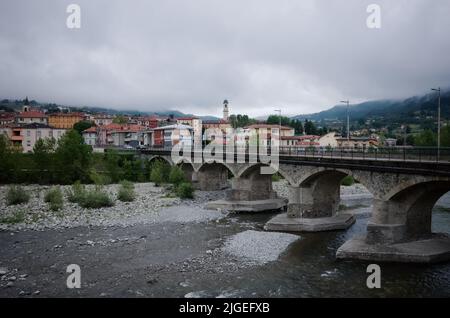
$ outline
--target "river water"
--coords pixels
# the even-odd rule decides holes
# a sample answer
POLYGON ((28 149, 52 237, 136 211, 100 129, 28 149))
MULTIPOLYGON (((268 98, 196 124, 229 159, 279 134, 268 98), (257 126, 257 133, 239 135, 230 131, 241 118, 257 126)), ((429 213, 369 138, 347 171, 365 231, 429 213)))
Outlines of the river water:
MULTIPOLYGON (((381 263, 381 289, 370 289, 366 287, 368 262, 335 260, 336 250, 355 235, 364 234, 370 215, 371 198, 343 197, 342 203, 357 216, 357 222, 346 231, 301 234, 295 237, 292 244, 292 236, 287 237, 287 242, 277 260, 250 266, 240 257, 223 250, 229 240, 247 234, 255 234, 255 240, 243 240, 245 255, 249 250, 254 254, 272 252, 280 243, 271 241, 275 234, 263 231, 264 225, 275 213, 223 215, 215 211, 203 211, 197 206, 174 206, 161 211, 161 219, 157 222, 126 227, 118 226, 84 226, 65 229, 51 229, 43 231, 0 231, 0 267, 8 268, 10 273, 0 280, 0 297, 17 297, 22 292, 33 297, 35 291, 40 290, 40 297, 277 297, 450 297, 450 263, 429 265, 381 263), (73 263, 80 264, 83 274, 83 288, 76 290, 66 288, 66 266, 73 263), (18 277, 23 274, 29 275, 25 280, 16 280, 13 287, 6 286, 9 277, 13 275, 18 277)), ((433 213, 433 231, 450 233, 450 192, 436 204, 433 213)))
MULTIPOLYGON (((335 252, 346 241, 355 235, 364 233, 369 219, 368 215, 370 200, 363 200, 356 204, 356 209, 352 212, 358 212, 357 221, 348 231, 302 234, 300 239, 290 245, 280 256, 277 261, 243 270, 230 277, 215 276, 213 280, 196 280, 194 285, 199 290, 189 295, 216 297, 226 296, 241 297, 450 297, 450 263, 429 265, 380 263, 382 285, 381 289, 368 289, 366 285, 367 274, 366 269, 369 262, 335 260, 335 252)), ((450 233, 450 193, 441 198, 433 210, 433 231, 450 233)), ((257 215, 238 215, 232 217, 239 223, 255 223, 261 227, 274 214, 259 214, 257 215)))

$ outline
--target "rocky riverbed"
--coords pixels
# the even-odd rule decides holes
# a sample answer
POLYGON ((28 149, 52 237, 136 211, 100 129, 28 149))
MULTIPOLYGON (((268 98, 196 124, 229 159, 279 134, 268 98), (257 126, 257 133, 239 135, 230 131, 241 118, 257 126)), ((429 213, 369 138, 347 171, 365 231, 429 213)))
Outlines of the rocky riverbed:
MULTIPOLYGON (((146 224, 167 221, 187 222, 196 221, 196 222, 205 221, 225 216, 220 213, 203 209, 206 202, 223 198, 223 191, 196 191, 194 200, 184 200, 174 197, 167 187, 157 187, 152 183, 136 183, 135 190, 137 195, 135 202, 122 202, 116 199, 119 186, 115 184, 105 186, 104 189, 114 201, 114 206, 96 209, 88 209, 80 207, 77 203, 70 203, 65 196, 63 209, 56 211, 50 211, 48 204, 44 202, 44 195, 52 187, 39 185, 31 185, 23 186, 24 190, 31 195, 28 203, 10 206, 6 205, 5 197, 8 187, 0 185, 0 230, 22 230, 26 229, 37 230, 68 228, 83 226, 98 226, 102 227, 113 226, 130 226, 138 224, 146 224), (190 207, 181 209, 176 207, 181 205, 190 207), (163 208, 165 213, 160 213, 163 208), (12 223, 10 219, 15 219, 12 223)), ((342 187, 341 191, 344 202, 370 197, 370 193, 359 183, 349 187, 342 187)), ((288 198, 288 186, 285 181, 273 182, 274 190, 282 197, 288 198)), ((69 190, 71 186, 60 186, 63 194, 69 190)), ((88 185, 88 189, 94 187, 88 185)))
MULTIPOLYGON (((50 211, 43 197, 49 187, 35 185, 23 186, 31 197, 28 203, 15 206, 5 206, 6 186, 0 186, 0 220, 8 219, 18 211, 23 212, 23 221, 16 223, 1 223, 0 229, 0 296, 13 297, 83 296, 104 297, 222 297, 226 296, 263 297, 279 296, 285 294, 277 282, 268 283, 266 272, 290 267, 292 255, 300 246, 307 260, 309 256, 308 248, 314 236, 264 232, 263 226, 277 211, 265 213, 237 215, 203 208, 206 202, 223 198, 223 191, 196 191, 194 200, 182 200, 171 196, 169 190, 163 187, 156 187, 151 183, 135 184, 137 196, 134 202, 126 203, 116 200, 118 185, 109 185, 104 188, 115 201, 114 207, 95 209, 84 209, 65 200, 63 210, 56 212, 50 211), (66 285, 66 269, 69 264, 78 264, 82 272, 82 289, 69 289, 66 285)), ((355 196, 361 196, 367 199, 359 198, 366 206, 370 206, 370 195, 358 185, 342 188, 343 203, 355 196)), ((287 197, 288 189, 286 181, 274 182, 274 188, 280 196, 287 197)), ((317 277, 330 270, 328 263, 308 269, 318 271, 317 277)), ((319 253, 335 253, 327 249, 319 253)), ((290 281, 277 275, 281 281, 290 281)), ((62 187, 64 192, 69 187, 62 187)), ((315 247, 313 253, 318 253, 315 247)))

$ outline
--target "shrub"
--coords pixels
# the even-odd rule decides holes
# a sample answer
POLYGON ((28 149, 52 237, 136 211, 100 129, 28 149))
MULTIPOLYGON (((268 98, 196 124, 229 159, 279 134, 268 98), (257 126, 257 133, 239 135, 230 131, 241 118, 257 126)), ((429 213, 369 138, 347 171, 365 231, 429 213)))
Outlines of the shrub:
POLYGON ((169 182, 177 186, 186 181, 185 176, 181 168, 177 166, 173 166, 170 171, 169 178, 169 182))
POLYGON ((21 210, 17 210, 19 211, 15 211, 11 216, 8 216, 0 218, 0 223, 5 224, 14 224, 23 223, 25 220, 25 212, 21 210))
POLYGON ((151 163, 150 181, 155 183, 156 187, 157 186, 168 181, 170 175, 171 169, 170 165, 166 162, 162 160, 156 160, 151 163))
POLYGON ((352 176, 346 176, 343 180, 342 178, 341 185, 346 186, 350 186, 354 184, 355 182, 352 176))
POLYGON ((10 186, 7 192, 6 197, 7 205, 15 205, 28 202, 30 198, 29 194, 25 192, 25 191, 22 187, 18 186, 10 186))
POLYGON ((134 190, 134 184, 128 181, 122 181, 119 189, 117 198, 121 201, 126 202, 130 202, 134 201, 136 196, 134 190))
POLYGON ((44 197, 44 201, 48 203, 51 210, 54 211, 60 210, 63 206, 63 196, 61 191, 59 187, 54 187, 47 192, 44 197))
POLYGON ((176 189, 176 194, 181 198, 188 198, 192 199, 193 197, 194 190, 191 184, 189 183, 182 183, 178 185, 176 189))
POLYGON ((276 173, 272 175, 272 180, 273 182, 277 182, 281 180, 281 178, 279 174, 277 173, 276 173))
POLYGON ((67 191, 67 194, 69 202, 75 203, 79 203, 82 200, 86 193, 85 187, 78 181, 77 181, 72 185, 72 189, 67 191))
POLYGON ((103 191, 101 187, 97 186, 94 191, 87 191, 84 195, 79 202, 79 205, 84 208, 94 208, 109 207, 114 205, 113 201, 112 200, 107 193, 103 191))

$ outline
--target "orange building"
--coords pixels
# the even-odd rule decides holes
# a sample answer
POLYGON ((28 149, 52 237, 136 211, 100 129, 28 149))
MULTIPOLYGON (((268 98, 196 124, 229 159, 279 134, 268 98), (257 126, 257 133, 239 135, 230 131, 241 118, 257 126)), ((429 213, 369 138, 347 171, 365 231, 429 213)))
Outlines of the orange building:
POLYGON ((80 113, 53 113, 55 114, 50 114, 48 117, 48 125, 49 125, 54 128, 67 129, 72 129, 74 125, 78 122, 82 121, 84 118, 84 114, 80 113))

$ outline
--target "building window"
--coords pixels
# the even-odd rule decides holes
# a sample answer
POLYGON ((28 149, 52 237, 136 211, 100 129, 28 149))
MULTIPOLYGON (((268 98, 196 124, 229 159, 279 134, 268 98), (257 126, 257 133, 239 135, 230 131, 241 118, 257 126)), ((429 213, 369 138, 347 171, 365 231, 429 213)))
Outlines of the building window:
POLYGON ((49 132, 49 137, 53 138, 51 137, 53 137, 53 132, 51 129, 49 132))
POLYGON ((37 138, 40 139, 41 137, 41 131, 37 131, 37 138))
POLYGON ((27 130, 27 137, 30 137, 31 135, 31 131, 29 130, 27 130))

